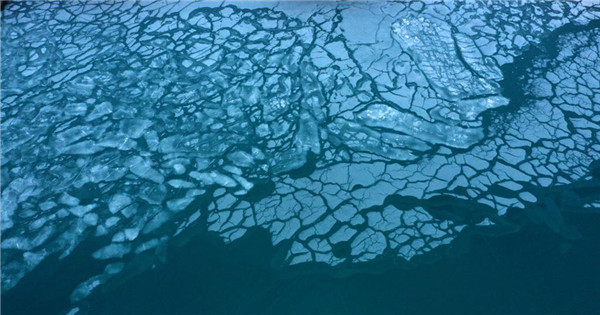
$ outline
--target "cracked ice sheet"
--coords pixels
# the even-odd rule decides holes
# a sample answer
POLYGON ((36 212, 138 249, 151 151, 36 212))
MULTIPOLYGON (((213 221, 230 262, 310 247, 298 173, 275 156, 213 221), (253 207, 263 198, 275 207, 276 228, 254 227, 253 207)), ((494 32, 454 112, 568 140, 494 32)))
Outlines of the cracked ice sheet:
MULTIPOLYGON (((262 227, 271 233, 273 243, 288 247, 287 263, 323 262, 330 265, 357 264, 390 254, 409 260, 450 242, 468 225, 429 214, 432 196, 454 197, 454 208, 479 204, 485 213, 474 225, 489 226, 509 208, 530 208, 545 190, 590 178, 590 164, 600 158, 599 38, 595 3, 553 2, 476 2, 278 3, 242 2, 222 7, 218 2, 196 3, 182 1, 165 3, 135 2, 104 3, 46 2, 16 2, 8 5, 2 17, 2 213, 2 289, 8 290, 52 253, 66 258, 78 244, 92 238, 107 240, 91 256, 106 263, 106 269, 73 289, 72 301, 84 299, 96 288, 120 273, 135 256, 156 254, 174 237, 188 230, 202 227, 220 234, 227 243, 241 238, 249 228, 262 227), (500 67, 516 62, 527 70, 520 78, 504 77, 500 67), (502 85, 505 80, 517 81, 525 95, 512 100, 502 85), (527 55, 529 45, 551 45, 556 54, 527 55), (516 110, 506 110, 511 100, 516 110)), ((549 216, 549 226, 560 231, 560 221, 549 216)), ((583 206, 597 209, 595 198, 583 206)))

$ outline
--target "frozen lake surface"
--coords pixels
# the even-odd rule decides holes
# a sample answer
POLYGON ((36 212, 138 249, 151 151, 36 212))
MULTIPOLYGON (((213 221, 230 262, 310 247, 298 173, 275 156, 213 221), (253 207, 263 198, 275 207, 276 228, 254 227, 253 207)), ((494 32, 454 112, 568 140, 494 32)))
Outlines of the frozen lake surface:
MULTIPOLYGON (((290 304, 268 300, 288 281, 297 294, 308 291, 344 292, 341 303, 313 309, 318 293, 296 302, 298 313, 389 313, 395 290, 415 288, 414 301, 443 274, 492 254, 487 264, 510 275, 510 265, 497 264, 504 256, 528 267, 545 258, 556 260, 590 256, 580 267, 597 285, 570 280, 569 271, 555 286, 584 291, 575 301, 583 313, 600 309, 593 296, 598 292, 599 272, 584 265, 600 259, 589 253, 599 235, 589 225, 600 220, 600 2, 459 1, 437 2, 149 2, 14 2, 2 10, 1 50, 1 249, 3 306, 11 312, 188 313, 282 313, 290 304), (371 281, 391 298, 373 307, 358 303, 354 296, 371 281), (230 285, 246 299, 218 295, 230 285), (40 296, 38 303, 24 302, 31 293, 40 296), (538 243, 541 255, 530 255, 538 243), (175 293, 163 295, 149 287, 175 293), (269 289, 253 284, 262 280, 269 289)), ((516 313, 573 311, 552 300, 555 310, 529 304, 488 311, 516 313)), ((550 276, 575 262, 551 264, 539 277, 550 276)), ((477 295, 464 286, 452 300, 477 295)), ((408 307, 406 312, 439 312, 445 309, 408 307)), ((471 277, 491 271, 473 265, 471 277)), ((458 312, 482 312, 486 309, 453 309, 458 312)))

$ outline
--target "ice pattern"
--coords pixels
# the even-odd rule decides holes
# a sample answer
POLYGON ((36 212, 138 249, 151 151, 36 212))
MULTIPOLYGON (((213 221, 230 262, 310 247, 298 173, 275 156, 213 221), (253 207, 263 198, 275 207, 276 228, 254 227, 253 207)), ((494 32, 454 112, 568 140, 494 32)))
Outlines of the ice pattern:
MULTIPOLYGON (((10 2, 2 14, 1 203, 2 291, 9 290, 50 255, 69 256, 78 245, 94 237, 99 245, 91 256, 106 263, 106 270, 75 287, 70 299, 75 303, 87 297, 94 289, 125 271, 134 259, 160 260, 167 243, 193 229, 207 229, 219 234, 227 243, 243 237, 248 229, 259 227, 269 231, 273 244, 287 248, 286 264, 320 262, 332 267, 358 264, 392 255, 408 261, 452 242, 463 229, 502 224, 507 209, 535 209, 544 190, 585 184, 596 175, 600 153, 600 6, 593 2, 421 2, 227 3, 183 2, 35 2, 10 2), (475 214, 460 216, 467 209, 475 214)), ((539 215, 556 233, 570 234, 557 209, 539 215)), ((596 200, 579 200, 582 207, 599 210, 600 194, 596 200)))

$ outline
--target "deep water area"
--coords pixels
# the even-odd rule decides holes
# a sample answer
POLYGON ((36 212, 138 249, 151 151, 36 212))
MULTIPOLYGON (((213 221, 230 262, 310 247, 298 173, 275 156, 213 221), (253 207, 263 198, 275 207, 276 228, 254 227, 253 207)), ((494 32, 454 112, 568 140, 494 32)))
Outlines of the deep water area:
POLYGON ((600 314, 600 153, 600 1, 381 1, 377 2, 243 1, 93 1, 11 1, 2 5, 0 143, 2 313, 10 314, 505 314, 600 314))

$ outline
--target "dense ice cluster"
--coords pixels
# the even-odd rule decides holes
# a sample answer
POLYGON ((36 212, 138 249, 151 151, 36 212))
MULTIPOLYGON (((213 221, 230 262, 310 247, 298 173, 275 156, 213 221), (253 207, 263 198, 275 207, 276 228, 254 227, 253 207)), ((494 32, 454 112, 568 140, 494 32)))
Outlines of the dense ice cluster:
MULTIPOLYGON (((537 201, 538 190, 590 178, 589 165, 600 158, 600 29, 595 21, 600 13, 593 3, 446 2, 434 3, 310 3, 300 13, 289 3, 271 9, 252 3, 224 6, 214 3, 126 1, 113 3, 43 2, 9 4, 3 13, 2 42, 1 178, 2 190, 2 290, 8 290, 49 255, 66 257, 82 242, 96 237, 94 259, 106 261, 106 270, 76 287, 71 297, 76 302, 125 268, 135 256, 158 253, 173 238, 189 229, 206 229, 220 234, 227 243, 243 236, 247 230, 256 226, 270 231, 273 243, 288 247, 287 263, 320 262, 332 265, 369 261, 387 253, 407 260, 450 242, 469 224, 490 225, 509 208, 526 208, 537 201), (481 223, 432 215, 436 197, 451 198, 442 207, 481 207, 481 223), (528 69, 520 76, 507 78, 499 68, 516 60, 528 69), (514 100, 501 87, 505 80, 516 81, 525 93, 514 100), (541 54, 519 59, 531 45, 547 45, 541 54)), ((557 218, 550 225, 560 233, 561 225, 557 218)))

